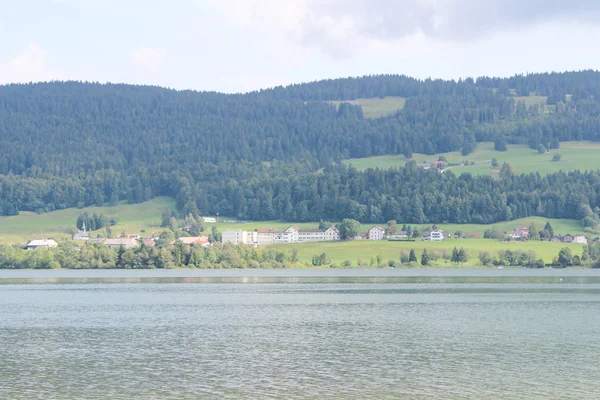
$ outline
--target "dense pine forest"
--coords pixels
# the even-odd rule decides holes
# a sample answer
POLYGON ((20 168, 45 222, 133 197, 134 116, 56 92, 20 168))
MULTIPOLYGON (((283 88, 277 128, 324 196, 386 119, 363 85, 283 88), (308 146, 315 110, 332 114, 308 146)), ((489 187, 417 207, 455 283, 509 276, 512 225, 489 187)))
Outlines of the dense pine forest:
POLYGON ((600 176, 598 171, 516 176, 507 170, 499 179, 420 170, 413 162, 401 169, 357 171, 340 163, 342 159, 389 154, 435 153, 460 150, 465 156, 474 150, 477 142, 494 141, 557 149, 561 142, 573 140, 600 140, 600 71, 521 75, 508 78, 483 78, 454 81, 419 80, 396 74, 321 81, 242 94, 178 91, 155 87, 73 82, 56 82, 0 86, 0 215, 13 215, 21 211, 45 212, 63 208, 145 201, 160 195, 173 196, 182 211, 198 214, 220 214, 242 219, 304 221, 355 219, 365 222, 382 222, 392 219, 409 222, 487 223, 536 215, 557 218, 577 218, 595 224, 600 198, 600 176), (364 118, 361 107, 351 103, 332 105, 331 101, 386 97, 397 96, 406 98, 405 108, 390 116, 374 119, 364 118), (547 96, 546 104, 526 105, 521 96, 547 96))

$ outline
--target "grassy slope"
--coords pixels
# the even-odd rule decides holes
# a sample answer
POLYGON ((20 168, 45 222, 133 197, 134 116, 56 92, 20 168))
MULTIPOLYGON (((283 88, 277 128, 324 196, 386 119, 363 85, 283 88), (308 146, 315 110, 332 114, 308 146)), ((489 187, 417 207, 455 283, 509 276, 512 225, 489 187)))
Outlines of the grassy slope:
MULTIPOLYGON (((420 162, 429 162, 437 160, 440 155, 445 156, 449 163, 454 164, 464 160, 473 161, 475 165, 460 167, 450 167, 451 171, 458 175, 465 172, 469 172, 473 175, 494 174, 490 165, 485 163, 486 160, 497 159, 499 163, 510 162, 515 166, 517 173, 526 173, 537 172, 544 174, 561 171, 580 170, 593 170, 600 169, 600 158, 597 153, 600 149, 600 143, 594 142, 577 141, 573 142, 563 142, 560 149, 551 151, 550 154, 541 154, 525 145, 508 145, 508 150, 504 152, 495 151, 492 143, 488 142, 479 144, 474 152, 465 157, 458 152, 453 152, 433 155, 413 154, 413 160, 420 162), (560 162, 551 162, 553 155, 558 153, 563 156, 560 162)), ((352 165, 356 168, 362 170, 369 168, 386 168, 403 166, 407 160, 403 155, 391 155, 345 160, 344 162, 352 165)))
MULTIPOLYGON (((406 98, 402 97, 395 97, 391 96, 383 99, 375 98, 368 98, 353 100, 352 102, 356 103, 362 106, 364 118, 377 118, 393 114, 402 109, 406 102, 406 98)), ((330 102, 338 106, 342 102, 340 101, 334 101, 330 102)))
POLYGON ((15 243, 24 244, 32 239, 43 237, 52 238, 58 240, 70 238, 69 230, 74 229, 77 217, 83 212, 102 214, 111 217, 117 217, 120 222, 113 228, 114 232, 138 233, 142 230, 151 231, 159 231, 162 213, 165 208, 174 209, 175 205, 173 198, 159 197, 147 202, 132 205, 122 204, 112 207, 91 207, 83 209, 74 208, 41 214, 22 212, 19 216, 0 217, 0 241, 7 243, 15 243))
MULTIPOLYGON (((580 254, 584 245, 553 243, 547 242, 504 243, 496 240, 478 239, 450 239, 443 242, 429 242, 425 241, 407 242, 371 241, 366 240, 346 242, 330 242, 295 244, 273 245, 280 249, 290 249, 297 248, 299 259, 304 262, 310 263, 313 255, 325 252, 331 259, 332 263, 340 264, 345 260, 350 260, 353 266, 357 266, 358 259, 368 263, 373 256, 381 255, 384 263, 390 260, 398 261, 402 251, 408 252, 413 248, 416 252, 419 260, 423 249, 451 252, 454 247, 463 248, 469 253, 469 260, 464 266, 475 266, 479 264, 478 256, 480 252, 488 251, 492 256, 496 256, 499 250, 519 250, 526 251, 531 250, 535 251, 537 257, 548 263, 556 256, 561 248, 566 247, 571 248, 573 254, 580 254)), ((435 262, 433 266, 454 266, 449 262, 442 259, 435 262)))

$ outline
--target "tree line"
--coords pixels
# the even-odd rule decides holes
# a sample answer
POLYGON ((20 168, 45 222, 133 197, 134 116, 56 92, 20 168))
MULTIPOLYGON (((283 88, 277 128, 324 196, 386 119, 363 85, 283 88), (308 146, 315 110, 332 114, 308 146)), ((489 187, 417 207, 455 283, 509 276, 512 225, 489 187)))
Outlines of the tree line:
MULTIPOLYGON (((321 218, 345 217, 366 221, 385 221, 383 214, 402 221, 419 221, 419 199, 427 209, 425 194, 436 195, 418 181, 421 175, 413 170, 405 188, 415 189, 414 198, 393 203, 390 194, 405 183, 393 181, 394 191, 372 185, 368 189, 373 202, 365 199, 366 189, 358 197, 354 187, 345 187, 335 182, 344 174, 331 166, 347 158, 389 154, 435 153, 460 150, 468 155, 479 141, 497 141, 499 150, 508 143, 522 143, 534 148, 557 148, 563 140, 600 140, 600 77, 596 70, 557 74, 535 74, 504 79, 484 78, 453 81, 415 79, 395 74, 322 81, 243 94, 228 95, 211 92, 176 91, 156 87, 70 82, 3 85, 0 90, 0 215, 14 215, 21 211, 45 212, 65 208, 143 202, 157 196, 173 196, 181 211, 209 213, 220 207, 222 215, 243 216, 247 219, 317 220, 321 218), (337 107, 329 101, 401 95, 407 99, 404 108, 391 116, 366 120, 360 107, 344 102, 337 107), (549 97, 546 104, 528 106, 517 96, 534 93, 549 97), (408 219, 400 219, 395 209, 407 210, 414 199, 417 205, 408 219), (343 216, 325 208, 332 203, 350 212, 343 216), (311 199, 304 192, 308 189, 319 196, 311 199)), ((478 210, 485 199, 472 198, 464 204, 452 203, 439 221, 492 221, 524 215, 557 215, 564 218, 570 213, 544 209, 542 199, 531 212, 529 201, 498 200, 489 214, 478 210)), ((570 193, 570 181, 557 190, 570 193)), ((487 181, 473 178, 478 185, 489 186, 487 181)), ((382 172, 353 173, 360 177, 382 172)), ((399 173, 395 179, 405 179, 406 173, 399 173)))

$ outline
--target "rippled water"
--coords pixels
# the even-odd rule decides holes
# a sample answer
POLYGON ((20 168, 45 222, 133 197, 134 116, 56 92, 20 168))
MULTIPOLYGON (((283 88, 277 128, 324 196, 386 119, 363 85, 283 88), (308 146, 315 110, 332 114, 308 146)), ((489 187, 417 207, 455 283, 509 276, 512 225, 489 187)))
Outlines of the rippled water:
POLYGON ((433 399, 596 399, 600 397, 600 318, 600 273, 583 271, 558 272, 482 271, 405 273, 394 271, 298 272, 276 271, 252 273, 177 273, 123 272, 0 272, 0 363, 0 399, 32 398, 47 399, 214 398, 299 399, 314 398, 433 399), (144 283, 130 283, 135 278, 144 283))

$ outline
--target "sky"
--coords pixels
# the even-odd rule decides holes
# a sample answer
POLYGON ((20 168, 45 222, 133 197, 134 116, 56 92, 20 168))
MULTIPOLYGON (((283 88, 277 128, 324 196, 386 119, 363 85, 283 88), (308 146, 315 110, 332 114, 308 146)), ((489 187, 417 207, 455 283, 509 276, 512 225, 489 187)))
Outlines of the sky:
POLYGON ((0 83, 70 80, 156 85, 178 89, 242 92, 282 85, 332 78, 378 74, 403 74, 419 78, 453 79, 483 76, 507 76, 524 73, 589 69, 600 69, 600 0, 246 0, 0 0, 0 83))

